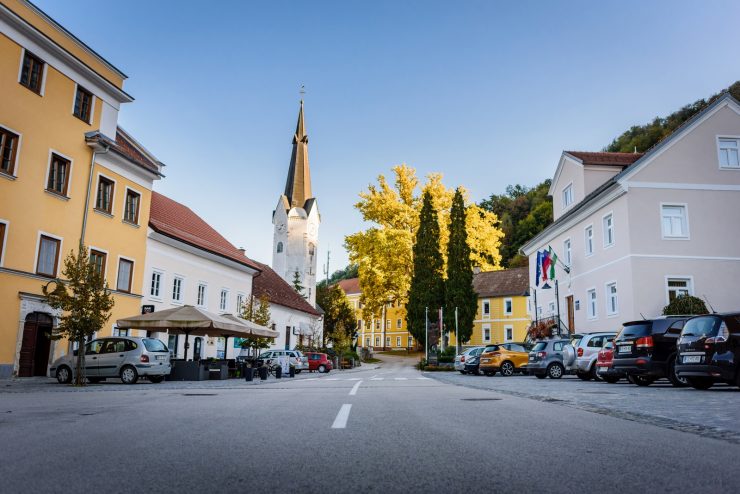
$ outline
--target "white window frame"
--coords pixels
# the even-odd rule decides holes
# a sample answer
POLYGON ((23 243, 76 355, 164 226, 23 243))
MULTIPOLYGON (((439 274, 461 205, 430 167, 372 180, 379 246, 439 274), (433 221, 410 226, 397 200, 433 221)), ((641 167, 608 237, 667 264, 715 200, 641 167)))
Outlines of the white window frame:
POLYGON ((220 292, 219 305, 219 310, 222 312, 227 312, 228 310, 228 300, 229 294, 230 292, 228 288, 222 288, 220 292))
POLYGON ((566 264, 571 267, 572 261, 572 241, 570 237, 567 238, 563 240, 563 245, 566 264))
POLYGON ((156 268, 151 270, 151 275, 149 278, 149 282, 148 298, 152 300, 162 301, 162 291, 163 283, 165 279, 165 275, 164 271, 156 268), (160 275, 159 276, 158 295, 152 295, 153 282, 153 278, 154 274, 160 275))
POLYGON ((245 293, 241 292, 237 292, 236 305, 236 309, 235 307, 236 314, 234 315, 240 316, 242 308, 245 304, 247 299, 247 295, 245 293))
POLYGON ((615 235, 614 220, 614 216, 612 210, 610 212, 602 216, 602 220, 603 238, 603 248, 605 249, 613 247, 615 243, 615 235), (611 232, 611 242, 607 244, 607 232, 609 229, 611 232), (611 222, 610 228, 607 230, 606 223, 607 218, 610 218, 611 222))
POLYGON ((586 304, 587 302, 586 311, 588 320, 594 320, 598 319, 598 295, 595 287, 592 287, 587 290, 586 295, 586 304))
POLYGON ((402 329, 403 325, 402 320, 402 318, 398 318, 397 321, 397 329, 402 329))
POLYGON ((185 280, 187 279, 183 276, 178 274, 174 274, 172 280, 172 284, 170 288, 170 293, 171 303, 175 305, 183 305, 185 280), (179 299, 174 299, 174 285, 176 279, 180 279, 179 299))
POLYGON ((605 290, 606 312, 606 317, 610 318, 615 317, 619 315, 618 285, 616 281, 610 281, 605 284, 605 290), (615 292, 614 296, 615 302, 615 311, 611 311, 611 300, 612 296, 610 287, 615 287, 615 292))
POLYGON ((117 188, 117 182, 114 178, 103 173, 98 172, 97 175, 97 180, 95 183, 95 192, 94 197, 95 198, 91 197, 93 203, 92 206, 93 211, 105 216, 115 216, 115 195, 117 188), (113 184, 113 193, 111 199, 111 209, 110 213, 100 210, 96 208, 97 200, 98 189, 98 185, 100 182, 100 176, 112 182, 113 184))
POLYGON ((120 255, 118 257, 118 261, 116 265, 116 271, 115 290, 119 293, 118 284, 118 279, 120 271, 120 264, 121 260, 125 260, 131 262, 131 272, 130 277, 129 292, 120 292, 122 293, 126 293, 135 294, 135 287, 134 278, 136 263, 136 259, 120 255))
POLYGON ((661 235, 663 240, 690 240, 689 217, 688 207, 687 203, 661 202, 660 205, 660 223, 661 235), (666 207, 683 208, 682 229, 684 229, 683 235, 667 235, 663 225, 664 215, 663 208, 666 207))
MULTIPOLYGON (((0 177, 3 177, 9 180, 14 180, 18 178, 18 172, 21 155, 21 149, 23 138, 23 134, 8 126, 4 124, 0 123, 0 127, 18 136, 18 142, 15 157, 14 167, 13 174, 0 173, 0 177)), ((48 181, 48 175, 44 178, 48 181)))
POLYGON ((669 294, 670 288, 668 285, 669 281, 674 280, 688 281, 688 290, 690 296, 694 296, 694 277, 690 275, 667 275, 664 277, 665 297, 666 305, 670 304, 670 298, 669 294))
POLYGON ((552 316, 556 315, 556 305, 554 301, 550 301, 548 304, 548 309, 550 313, 551 317, 552 316))
POLYGON ((135 188, 131 187, 127 185, 124 189, 123 199, 122 216, 122 222, 130 226, 138 228, 141 224, 141 218, 142 202, 144 197, 143 193, 139 190, 135 188), (128 194, 128 190, 138 194, 139 198, 138 207, 136 215, 136 223, 126 220, 126 203, 128 194))
MULTIPOLYGON (((34 53, 34 57, 35 56, 44 63, 41 85, 39 94, 42 98, 45 94, 45 86, 47 78, 48 67, 49 65, 47 61, 34 53)), ((23 67, 23 63, 25 58, 26 49, 22 48, 18 73, 17 81, 20 85, 21 81, 23 67)))
MULTIPOLYGON (((39 230, 37 233, 37 240, 34 259, 33 267, 29 272, 36 274, 38 265, 38 259, 40 252, 40 248, 41 236, 49 237, 59 241, 59 251, 57 256, 58 258, 57 264, 55 272, 57 277, 59 277, 61 270, 61 265, 63 261, 63 237, 51 234, 47 232, 39 230)), ((7 234, 7 225, 6 227, 6 236, 7 234)))
MULTIPOLYGON (((85 87, 83 89, 91 94, 92 98, 91 103, 91 107, 89 121, 87 121, 80 119, 82 121, 92 125, 94 120, 95 112, 96 95, 85 87)), ((73 94, 70 114, 78 118, 74 113, 77 92, 79 84, 75 82, 73 94)))
POLYGON ((491 313, 490 307, 491 309, 490 299, 483 299, 482 302, 481 312, 483 320, 484 319, 490 319, 491 313), (486 307, 488 307, 488 311, 486 313, 486 307))
POLYGON ((9 233, 10 225, 10 221, 0 218, 0 223, 5 225, 4 234, 3 238, 0 238, 0 267, 4 266, 4 262, 6 253, 7 244, 7 240, 9 233))
POLYGON ((593 224, 588 224, 584 229, 584 249, 585 257, 591 257, 594 253, 594 231, 593 224))
POLYGON ((397 336, 396 339, 396 347, 401 347, 401 341, 402 337, 401 336, 397 336))
POLYGON ((733 171, 740 170, 740 166, 723 166, 721 163, 721 149, 720 141, 725 140, 734 140, 738 143, 738 147, 739 161, 740 159, 740 136, 734 135, 717 135, 716 138, 718 165, 720 170, 726 170, 733 171))
POLYGON ((73 182, 72 176, 74 167, 74 159, 71 157, 53 148, 49 148, 46 173, 44 177, 43 188, 44 191, 62 200, 68 200, 73 196, 71 191, 73 182), (56 155, 68 161, 69 163, 69 167, 66 186, 66 190, 64 195, 51 191, 49 191, 48 186, 50 169, 53 155, 56 155))
POLYGON ((504 306, 504 315, 509 315, 509 316, 513 314, 513 299, 509 297, 505 298, 503 302, 504 306), (507 311, 507 302, 509 305, 510 310, 507 311))
POLYGON ((196 307, 207 308, 208 300, 208 282, 199 281, 196 286, 196 307), (198 303, 199 293, 200 287, 204 287, 204 290, 202 303, 198 303))
POLYGON ((490 324, 486 324, 482 326, 482 341, 485 342, 490 342, 491 340, 491 328, 490 324), (486 336, 486 331, 488 331, 488 336, 486 336))
POLYGON ((569 208, 574 204, 573 183, 571 182, 563 188, 561 193, 562 205, 563 203, 562 209, 565 210, 569 208), (569 198, 570 200, 569 202, 565 199, 569 198))
POLYGON ((504 340, 505 342, 509 342, 514 340, 514 329, 513 325, 504 325, 504 340), (508 336, 508 331, 510 330, 511 332, 511 337, 508 336))
POLYGON ((385 339, 385 347, 391 347, 391 338, 390 336, 386 336, 385 339))

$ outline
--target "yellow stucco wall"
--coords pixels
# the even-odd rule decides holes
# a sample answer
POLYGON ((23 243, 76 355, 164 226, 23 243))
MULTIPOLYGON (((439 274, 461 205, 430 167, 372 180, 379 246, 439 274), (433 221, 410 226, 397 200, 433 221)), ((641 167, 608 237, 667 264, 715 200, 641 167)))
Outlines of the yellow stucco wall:
MULTIPOLYGON (((5 245, 0 273, 0 366, 17 365, 23 323, 20 293, 40 294, 42 284, 49 280, 35 274, 39 232, 61 238, 59 276, 64 257, 78 247, 93 150, 85 142, 84 133, 98 129, 101 112, 101 100, 97 97, 91 125, 72 115, 75 92, 75 83, 52 66, 47 65, 43 97, 17 83, 23 47, 0 33, 0 125, 20 135, 14 178, 0 173, 0 221, 7 223, 5 245), (67 199, 45 191, 51 150, 72 160, 67 199)), ((119 255, 134 260, 134 273, 131 294, 116 293, 112 318, 100 334, 109 335, 116 319, 141 313, 140 295, 144 282, 146 239, 152 181, 143 180, 138 184, 97 163, 95 170, 85 243, 107 252, 106 277, 110 287, 115 288, 119 255), (112 217, 93 212, 96 185, 99 172, 115 181, 112 217), (141 194, 138 228, 123 222, 124 196, 127 185, 141 194)), ((67 349, 63 342, 55 345, 57 354, 67 349)))
POLYGON ((358 347, 385 347, 389 349, 404 349, 415 346, 415 342, 412 338, 411 345, 409 345, 409 338, 412 335, 406 330, 405 309, 396 305, 386 308, 385 320, 390 322, 384 333, 381 317, 375 318, 369 317, 365 320, 360 304, 360 294, 348 294, 347 297, 354 310, 357 319, 362 321, 361 326, 358 330, 358 347), (397 327, 399 319, 401 322, 401 328, 397 327), (383 341, 385 336, 387 344, 383 341), (366 343, 369 337, 369 345, 366 343))
POLYGON ((491 343, 503 343, 507 341, 521 342, 525 339, 527 328, 530 323, 530 317, 527 311, 527 297, 521 296, 508 297, 478 298, 478 308, 474 325, 474 330, 470 341, 465 346, 476 346, 491 343), (512 314, 506 314, 504 310, 505 299, 512 299, 512 314), (490 313, 487 317, 483 312, 484 301, 488 301, 490 305, 490 313), (513 330, 512 337, 509 341, 505 337, 505 329, 510 326, 513 330), (490 340, 484 339, 484 327, 490 327, 490 340))

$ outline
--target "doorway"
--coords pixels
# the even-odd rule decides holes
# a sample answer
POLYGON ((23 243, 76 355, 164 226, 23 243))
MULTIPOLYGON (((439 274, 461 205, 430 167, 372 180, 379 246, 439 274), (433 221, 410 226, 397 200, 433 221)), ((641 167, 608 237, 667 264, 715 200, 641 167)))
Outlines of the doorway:
POLYGON ((50 338, 53 325, 53 320, 51 316, 46 313, 35 312, 28 315, 25 320, 19 362, 19 368, 18 373, 19 377, 43 376, 47 375, 51 342, 50 338))
POLYGON ((194 341, 193 360, 197 361, 201 359, 202 357, 202 344, 203 338, 199 337, 195 337, 194 341))
POLYGON ((572 294, 566 297, 567 308, 568 324, 569 332, 574 333, 575 331, 575 326, 574 303, 574 299, 572 294))

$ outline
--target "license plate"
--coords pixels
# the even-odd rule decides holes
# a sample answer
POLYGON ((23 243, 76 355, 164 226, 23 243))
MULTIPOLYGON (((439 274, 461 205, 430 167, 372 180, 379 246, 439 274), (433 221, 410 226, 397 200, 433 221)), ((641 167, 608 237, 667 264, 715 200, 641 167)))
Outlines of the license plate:
POLYGON ((533 356, 529 356, 529 360, 532 361, 536 358, 533 356))
POLYGON ((683 359, 683 363, 687 364, 692 363, 700 363, 701 361, 701 356, 684 356, 683 359))
POLYGON ((169 357, 166 355, 157 355, 156 358, 156 360, 165 360, 169 357))
POLYGON ((630 345, 626 345, 628 346, 620 346, 619 348, 619 352, 620 354, 627 353, 631 353, 632 349, 632 346, 630 345))

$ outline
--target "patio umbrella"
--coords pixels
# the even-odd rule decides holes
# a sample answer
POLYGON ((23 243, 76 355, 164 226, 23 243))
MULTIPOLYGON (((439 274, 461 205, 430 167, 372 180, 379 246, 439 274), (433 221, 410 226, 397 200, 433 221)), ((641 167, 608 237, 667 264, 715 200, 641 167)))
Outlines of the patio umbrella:
POLYGON ((223 336, 247 336, 251 334, 249 328, 241 323, 190 305, 186 305, 178 307, 117 320, 117 327, 124 329, 162 330, 166 329, 175 332, 180 332, 186 335, 185 352, 185 361, 187 357, 189 343, 189 335, 213 335, 217 333, 223 336))
MULTIPOLYGON (((275 338, 279 336, 279 332, 270 329, 264 326, 259 325, 255 323, 231 314, 223 314, 221 317, 225 318, 237 323, 244 325, 250 335, 268 338, 275 338)), ((225 336, 225 349, 228 349, 228 336, 225 336)), ((241 335, 232 335, 238 337, 241 335)), ((226 355, 227 350, 223 353, 226 355)))

